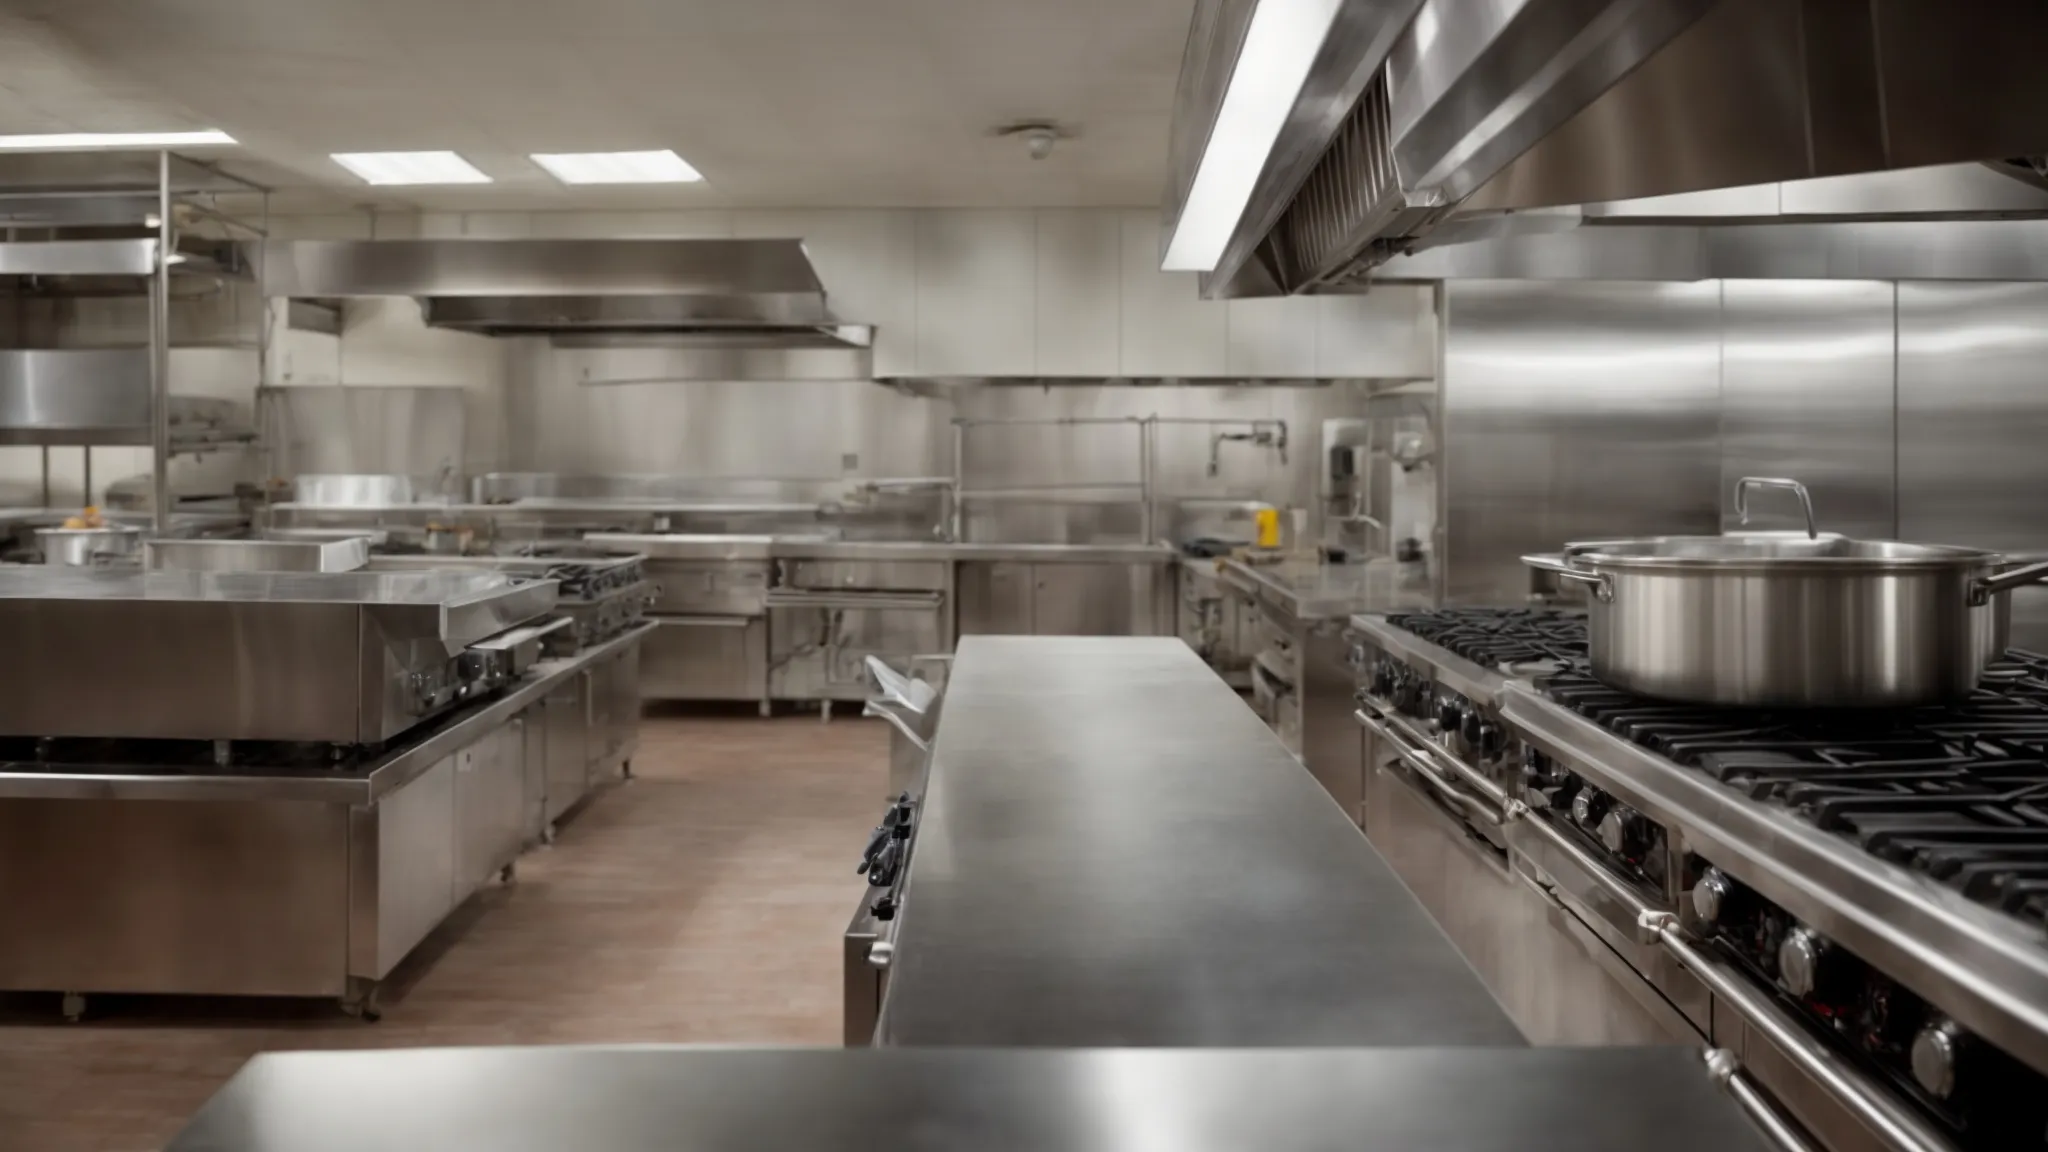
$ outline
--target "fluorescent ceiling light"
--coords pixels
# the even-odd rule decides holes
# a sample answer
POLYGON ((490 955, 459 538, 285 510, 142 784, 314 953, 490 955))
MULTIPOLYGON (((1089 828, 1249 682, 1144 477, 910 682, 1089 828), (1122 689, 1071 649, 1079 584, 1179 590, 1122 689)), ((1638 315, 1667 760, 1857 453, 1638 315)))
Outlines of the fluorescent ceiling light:
POLYGON ((616 184, 683 183, 701 181, 701 174, 672 150, 553 154, 532 154, 531 158, 556 178, 566 184, 616 184))
POLYGON ((1259 0, 1207 143, 1161 265, 1168 271, 1213 271, 1246 207, 1255 185, 1340 6, 1342 0, 1259 0))
POLYGON ((0 151, 29 151, 183 147, 236 144, 234 138, 218 130, 193 131, 98 133, 89 132, 23 135, 0 135, 0 151))
POLYGON ((492 182, 490 178, 453 151, 415 151, 330 154, 332 159, 372 185, 479 184, 492 182))

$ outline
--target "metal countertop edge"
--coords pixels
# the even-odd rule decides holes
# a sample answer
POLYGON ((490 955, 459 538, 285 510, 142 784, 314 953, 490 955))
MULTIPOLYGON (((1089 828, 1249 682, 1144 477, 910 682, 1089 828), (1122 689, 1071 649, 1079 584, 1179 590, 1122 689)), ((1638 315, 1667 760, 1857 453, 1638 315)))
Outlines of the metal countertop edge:
POLYGON ((667 561, 711 563, 792 559, 963 562, 1119 563, 1171 565, 1179 555, 1167 544, 995 544, 912 541, 786 541, 764 538, 735 541, 664 542, 660 534, 632 533, 589 533, 583 541, 595 547, 632 547, 652 563, 667 561))
POLYGON ((395 752, 369 771, 333 777, 234 775, 180 775, 61 774, 0 771, 0 799, 264 800, 368 805, 419 777, 436 763, 505 722, 581 669, 643 638, 657 627, 645 622, 631 630, 572 656, 537 663, 528 678, 416 743, 395 752))
MULTIPOLYGON (((1221 581, 1256 599, 1262 604, 1287 613, 1292 619, 1311 625, 1346 621, 1354 615, 1428 609, 1428 597, 1370 594, 1356 596, 1304 597, 1299 591, 1275 579, 1272 573, 1263 567, 1232 558, 1183 557, 1178 558, 1181 564, 1213 564, 1221 581)), ((1337 565, 1325 563, 1325 567, 1357 568, 1362 571, 1367 565, 1337 565)))

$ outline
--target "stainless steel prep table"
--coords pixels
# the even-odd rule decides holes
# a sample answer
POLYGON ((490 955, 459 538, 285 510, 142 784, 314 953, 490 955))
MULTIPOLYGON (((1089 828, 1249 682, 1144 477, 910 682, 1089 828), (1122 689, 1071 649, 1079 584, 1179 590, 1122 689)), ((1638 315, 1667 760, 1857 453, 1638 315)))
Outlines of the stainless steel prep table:
POLYGON ((1175 1152, 1316 1150, 1514 1152, 1538 1146, 1589 1152, 1747 1152, 1765 1147, 1730 1101, 1715 1092, 1696 1055, 1675 1050, 1127 1051, 863 1051, 707 1049, 645 1046, 436 1049, 259 1055, 213 1098, 171 1144, 167 1152, 417 1152, 461 1147, 507 1152, 705 1152, 738 1148, 1069 1150, 1171 1149, 1175 1152))
POLYGON ((966 637, 953 666, 908 873, 877 1042, 897 1045, 1102 1046, 1518 1045, 1522 1035, 1397 877, 1266 728, 1186 645, 1174 638, 966 637))
POLYGON ((614 708, 612 695, 630 687, 631 662, 646 626, 574 655, 536 663, 520 682, 410 732, 402 743, 343 762, 266 761, 260 744, 226 767, 0 761, 0 990, 341 997, 350 1009, 367 1009, 376 984, 456 906, 514 858, 545 826, 541 799, 565 782, 540 770, 557 740, 553 712, 577 721, 569 731, 578 796, 596 774, 630 759, 637 739, 638 706, 614 708))

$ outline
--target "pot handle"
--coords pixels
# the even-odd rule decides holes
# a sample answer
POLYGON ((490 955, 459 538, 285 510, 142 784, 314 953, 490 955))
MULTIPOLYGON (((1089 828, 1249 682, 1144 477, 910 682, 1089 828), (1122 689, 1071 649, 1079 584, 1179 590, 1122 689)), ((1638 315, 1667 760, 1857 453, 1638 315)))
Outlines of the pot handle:
POLYGON ((2019 586, 2048 580, 2048 560, 2020 567, 1975 581, 1971 586, 1968 602, 1972 607, 1986 605, 1992 596, 2019 586))
MULTIPOLYGON (((1610 576, 1602 573, 1589 572, 1572 566, 1564 554, 1533 554, 1521 556, 1521 561, 1527 566, 1550 573, 1564 579, 1588 585, 1593 589, 1592 595, 1601 603, 1610 603, 1613 598, 1613 584, 1610 576)), ((2048 569, 2048 562, 2042 566, 2048 569)))
POLYGON ((1809 539, 1818 539, 1817 526, 1810 496, 1805 486, 1801 482, 1789 478, 1745 477, 1738 480, 1735 486, 1734 498, 1739 524, 1746 526, 1749 522, 1748 493, 1751 488, 1781 488, 1791 490, 1799 500, 1804 516, 1809 539))

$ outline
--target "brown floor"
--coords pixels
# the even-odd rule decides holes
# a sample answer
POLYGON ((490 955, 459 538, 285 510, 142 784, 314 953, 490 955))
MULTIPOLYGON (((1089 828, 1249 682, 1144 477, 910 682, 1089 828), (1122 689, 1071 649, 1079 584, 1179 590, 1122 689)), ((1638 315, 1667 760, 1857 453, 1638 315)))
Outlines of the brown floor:
POLYGON ((840 935, 862 889, 852 865, 883 803, 889 733, 879 721, 649 715, 631 783, 602 792, 565 822, 555 846, 522 857, 516 883, 479 893, 400 967, 384 990, 384 1019, 372 1026, 341 1016, 330 1004, 159 999, 95 1000, 85 1023, 62 1025, 54 996, 0 1000, 0 1151, 157 1150, 252 1053, 280 1049, 613 1042, 839 1043, 840 935))

